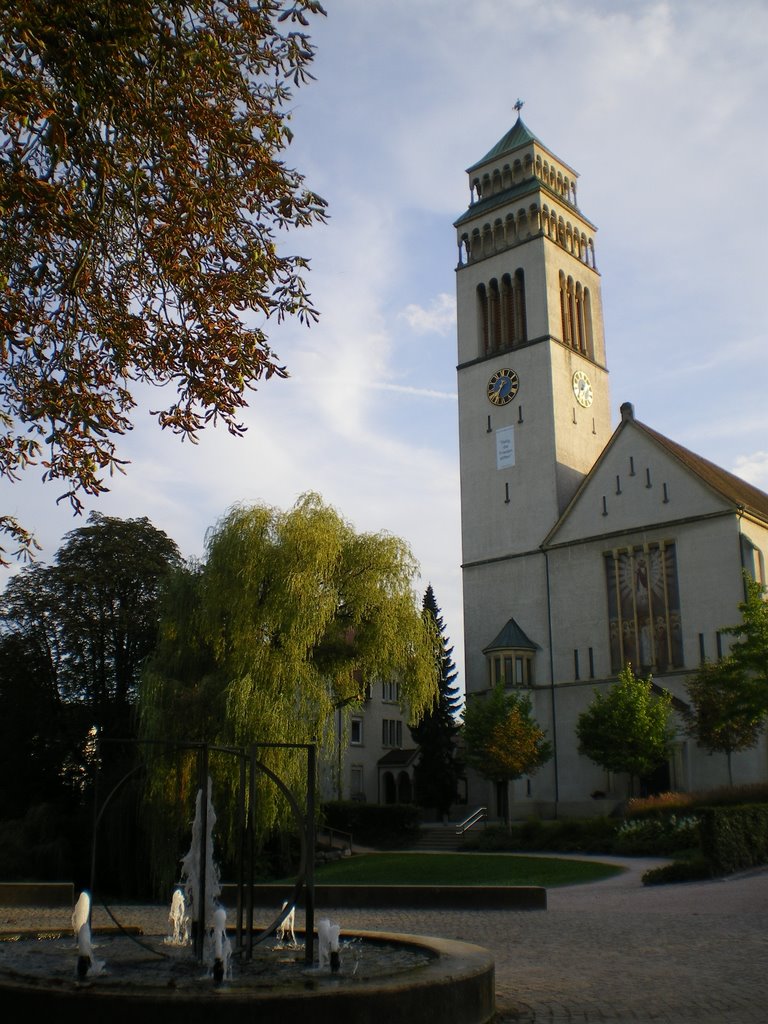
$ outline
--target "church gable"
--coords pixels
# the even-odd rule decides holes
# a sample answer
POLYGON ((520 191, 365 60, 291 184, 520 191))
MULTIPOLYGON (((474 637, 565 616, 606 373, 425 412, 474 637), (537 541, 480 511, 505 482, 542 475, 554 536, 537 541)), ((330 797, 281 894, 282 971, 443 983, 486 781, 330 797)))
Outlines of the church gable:
MULTIPOLYGON (((761 492, 667 439, 634 419, 629 403, 622 407, 622 421, 606 448, 559 521, 545 540, 544 547, 560 546, 588 538, 632 531, 680 521, 726 513, 743 505, 739 498, 739 484, 750 490, 755 504, 761 492)), ((768 496, 763 496, 768 513, 768 496)))

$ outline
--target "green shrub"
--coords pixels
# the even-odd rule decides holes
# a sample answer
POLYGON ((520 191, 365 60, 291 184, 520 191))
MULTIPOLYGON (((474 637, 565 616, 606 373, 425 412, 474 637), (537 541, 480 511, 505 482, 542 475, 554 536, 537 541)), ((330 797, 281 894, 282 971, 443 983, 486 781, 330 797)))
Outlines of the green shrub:
POLYGON ((689 860, 678 860, 670 864, 646 871, 642 877, 642 885, 653 885, 712 879, 713 875, 712 865, 700 855, 689 860))
POLYGON ((625 820, 619 828, 614 845, 614 853, 630 856, 658 856, 675 855, 681 851, 699 849, 699 821, 696 815, 679 816, 672 813, 663 817, 639 818, 625 820))
POLYGON ((585 819, 564 819, 553 821, 534 819, 508 827, 492 826, 465 834, 462 845, 463 849, 490 852, 558 852, 609 853, 613 851, 614 838, 620 824, 618 820, 605 817, 585 819))
POLYGON ((759 804, 736 807, 719 807, 707 808, 701 811, 700 837, 702 853, 712 867, 714 874, 728 874, 751 867, 768 863, 768 805, 759 804))
POLYGON ((323 825, 352 834, 356 844, 384 849, 395 849, 412 844, 418 837, 421 810, 417 806, 401 804, 391 805, 371 804, 354 801, 333 801, 322 805, 323 825))

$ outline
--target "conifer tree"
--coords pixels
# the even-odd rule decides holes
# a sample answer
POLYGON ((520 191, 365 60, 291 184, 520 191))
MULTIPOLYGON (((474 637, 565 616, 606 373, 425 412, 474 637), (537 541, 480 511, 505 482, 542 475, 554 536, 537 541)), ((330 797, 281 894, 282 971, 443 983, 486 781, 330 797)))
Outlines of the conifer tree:
POLYGON ((423 614, 434 623, 434 632, 439 645, 438 659, 440 668, 437 699, 416 727, 410 728, 413 737, 420 747, 420 755, 414 773, 417 799, 420 805, 435 809, 438 818, 446 817, 457 798, 457 785, 463 769, 456 752, 456 736, 460 728, 457 718, 461 700, 456 684, 457 672, 452 656, 453 650, 446 635, 445 626, 431 585, 428 585, 423 601, 423 614))

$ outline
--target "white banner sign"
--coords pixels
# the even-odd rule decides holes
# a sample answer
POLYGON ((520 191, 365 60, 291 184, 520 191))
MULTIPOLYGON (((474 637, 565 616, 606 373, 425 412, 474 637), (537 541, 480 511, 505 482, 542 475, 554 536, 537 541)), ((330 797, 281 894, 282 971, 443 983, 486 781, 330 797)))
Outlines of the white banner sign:
POLYGON ((515 466, 514 426, 509 426, 496 430, 496 449, 497 471, 515 466))

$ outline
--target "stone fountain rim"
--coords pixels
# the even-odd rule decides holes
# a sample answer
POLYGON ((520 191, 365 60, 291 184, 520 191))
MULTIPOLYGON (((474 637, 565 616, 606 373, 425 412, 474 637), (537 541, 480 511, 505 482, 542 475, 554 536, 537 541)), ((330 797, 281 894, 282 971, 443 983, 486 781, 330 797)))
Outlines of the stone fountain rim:
POLYGON ((334 983, 335 979, 318 977, 319 984, 298 992, 226 985, 206 991, 149 987, 145 992, 135 985, 115 985, 100 989, 97 983, 46 983, 36 979, 0 976, 0 987, 4 1008, 29 1014, 34 1008, 47 1013, 80 1007, 92 1009, 110 1003, 110 1024, 136 1019, 135 1014, 141 1011, 143 1024, 154 1024, 153 1009, 158 1011, 157 1021, 172 1024, 177 1020, 195 1024, 199 1013, 201 1021, 214 1000, 223 1000, 228 1009, 242 1007, 258 1013, 260 1024, 284 1023, 292 1012, 306 1012, 311 1003, 314 1024, 341 1023, 363 1020, 371 1024, 393 1020, 394 1016, 418 1012, 420 1022, 475 1024, 491 1020, 494 1013, 494 959, 486 948, 459 940, 392 932, 357 930, 342 931, 343 937, 414 947, 432 955, 430 961, 412 971, 394 975, 334 983))

